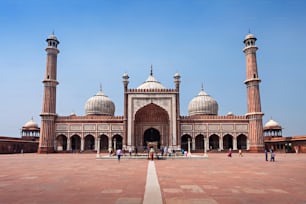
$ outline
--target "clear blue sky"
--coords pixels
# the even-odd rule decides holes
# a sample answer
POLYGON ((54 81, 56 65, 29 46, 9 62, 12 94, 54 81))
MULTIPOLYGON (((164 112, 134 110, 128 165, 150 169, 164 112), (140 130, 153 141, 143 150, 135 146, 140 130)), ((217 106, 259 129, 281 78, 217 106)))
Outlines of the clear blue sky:
POLYGON ((259 75, 262 81, 260 86, 262 109, 265 114, 263 123, 267 122, 271 117, 282 125, 284 136, 306 135, 306 11, 306 0, 260 0, 256 1, 232 0, 219 1, 213 0, 151 0, 130 0, 115 1, 108 0, 64 1, 60 0, 46 1, 38 1, 0 0, 1 45, 0 54, 0 135, 19 137, 21 127, 33 117, 40 125, 40 117, 43 88, 42 80, 44 76, 46 59, 46 37, 54 31, 60 42, 58 64, 57 113, 61 115, 69 115, 72 111, 79 115, 84 115, 84 106, 88 98, 96 94, 101 82, 103 92, 113 100, 116 106, 115 115, 123 115, 123 91, 122 76, 126 71, 130 77, 129 88, 135 88, 148 78, 150 65, 152 64, 155 78, 168 88, 174 88, 173 75, 178 71, 181 76, 181 115, 187 115, 188 102, 198 94, 203 82, 205 91, 216 99, 219 105, 219 115, 225 115, 230 111, 237 115, 245 115, 247 108, 245 78, 245 57, 242 51, 244 46, 242 42, 249 29, 257 38, 258 51, 257 56, 259 75))

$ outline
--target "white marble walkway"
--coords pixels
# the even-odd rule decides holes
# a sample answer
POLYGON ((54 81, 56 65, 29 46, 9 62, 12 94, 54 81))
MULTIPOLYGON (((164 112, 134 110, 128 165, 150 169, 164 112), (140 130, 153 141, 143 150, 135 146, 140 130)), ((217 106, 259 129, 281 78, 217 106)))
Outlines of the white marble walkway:
POLYGON ((155 165, 154 161, 149 161, 148 167, 146 184, 144 196, 143 204, 162 204, 163 202, 160 187, 157 176, 156 171, 155 165))

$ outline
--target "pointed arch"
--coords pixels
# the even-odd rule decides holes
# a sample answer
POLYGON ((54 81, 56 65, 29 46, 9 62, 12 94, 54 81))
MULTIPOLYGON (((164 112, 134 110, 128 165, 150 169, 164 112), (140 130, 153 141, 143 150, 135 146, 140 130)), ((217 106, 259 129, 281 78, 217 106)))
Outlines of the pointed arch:
POLYGON ((100 150, 108 150, 109 140, 109 138, 105 135, 104 134, 100 136, 100 150))
POLYGON ((219 145, 219 136, 215 134, 214 134, 210 136, 209 139, 209 149, 213 150, 212 149, 216 150, 220 148, 219 145))
POLYGON ((117 134, 113 136, 112 139, 112 147, 114 150, 118 149, 122 149, 123 145, 122 143, 123 139, 121 135, 117 134))
POLYGON ((188 134, 184 134, 181 138, 181 148, 182 150, 186 150, 187 152, 188 148, 188 141, 189 139, 191 143, 192 139, 192 137, 188 134))
POLYGON ((168 146, 170 143, 169 139, 170 135, 170 127, 169 122, 170 124, 168 112, 163 108, 153 103, 150 103, 141 108, 137 111, 135 115, 134 126, 134 139, 133 143, 138 147, 146 147, 146 141, 144 141, 148 139, 143 136, 150 133, 145 133, 145 131, 149 130, 147 129, 154 128, 150 130, 154 131, 158 137, 155 138, 158 143, 158 147, 163 146, 168 146))
POLYGON ((246 150, 247 148, 247 136, 243 134, 240 134, 237 138, 237 148, 239 149, 246 150))
POLYGON ((154 146, 156 145, 157 146, 153 148, 155 148, 158 147, 156 148, 160 149, 161 142, 160 141, 160 134, 158 130, 154 128, 151 128, 147 129, 144 133, 144 137, 143 141, 144 145, 145 148, 149 148, 148 145, 150 144, 154 144, 152 143, 156 144, 154 146))
POLYGON ((56 149, 58 151, 66 151, 67 149, 67 137, 63 134, 59 135, 58 135, 56 139, 56 146, 57 144, 56 149))
POLYGON ((223 138, 223 149, 231 149, 229 148, 233 149, 233 136, 229 134, 226 134, 223 138))
POLYGON ((87 135, 85 138, 84 150, 86 151, 87 150, 94 150, 95 148, 95 140, 94 136, 90 135, 87 135))
POLYGON ((204 150, 204 135, 200 134, 196 136, 195 141, 195 150, 204 150))
POLYGON ((81 137, 78 135, 77 134, 73 135, 70 139, 71 149, 73 151, 80 151, 81 149, 81 137))
POLYGON ((138 122, 168 122, 169 124, 169 116, 166 110, 157 105, 153 103, 152 103, 143 107, 136 112, 135 116, 135 120, 136 124, 138 122))

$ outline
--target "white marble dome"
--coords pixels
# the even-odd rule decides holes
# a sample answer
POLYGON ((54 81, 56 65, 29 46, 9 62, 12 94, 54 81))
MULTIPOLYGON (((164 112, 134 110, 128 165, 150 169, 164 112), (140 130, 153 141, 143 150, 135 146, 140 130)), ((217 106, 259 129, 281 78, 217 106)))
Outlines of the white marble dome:
POLYGON ((96 95, 88 99, 85 105, 85 109, 86 115, 105 115, 114 116, 115 108, 113 101, 100 90, 96 95))
POLYGON ((249 33, 248 33, 244 39, 244 41, 242 42, 244 42, 246 46, 255 46, 255 41, 257 40, 255 36, 253 34, 249 33))
POLYGON ((281 125, 277 122, 272 119, 271 119, 264 125, 264 129, 282 129, 281 125))
POLYGON ((245 38, 244 40, 252 39, 256 39, 256 38, 252 33, 248 33, 245 38))
POLYGON ((26 123, 25 124, 23 127, 24 128, 39 128, 37 123, 33 120, 33 117, 31 120, 26 123))
POLYGON ((48 36, 47 40, 53 40, 58 41, 57 37, 52 33, 52 34, 48 36))
POLYGON ((218 104, 214 98, 209 95, 205 92, 204 92, 203 88, 202 88, 198 95, 192 99, 189 103, 188 107, 188 111, 190 116, 195 115, 218 115, 218 104))
POLYGON ((153 77, 153 75, 150 75, 146 81, 144 83, 137 87, 137 89, 166 89, 162 84, 153 77))

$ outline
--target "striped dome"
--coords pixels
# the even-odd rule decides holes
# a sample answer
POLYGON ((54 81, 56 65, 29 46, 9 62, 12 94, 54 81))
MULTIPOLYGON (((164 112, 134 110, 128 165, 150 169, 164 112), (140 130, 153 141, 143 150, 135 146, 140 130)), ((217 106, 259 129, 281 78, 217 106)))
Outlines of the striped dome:
POLYGON ((107 115, 114 116, 115 108, 115 106, 112 100, 108 97, 100 90, 96 95, 88 99, 85 105, 85 109, 86 115, 107 115))
POLYGON ((191 100, 188 106, 188 109, 189 115, 218 115, 218 104, 214 98, 213 98, 205 92, 204 92, 203 88, 202 88, 198 95, 191 100))

